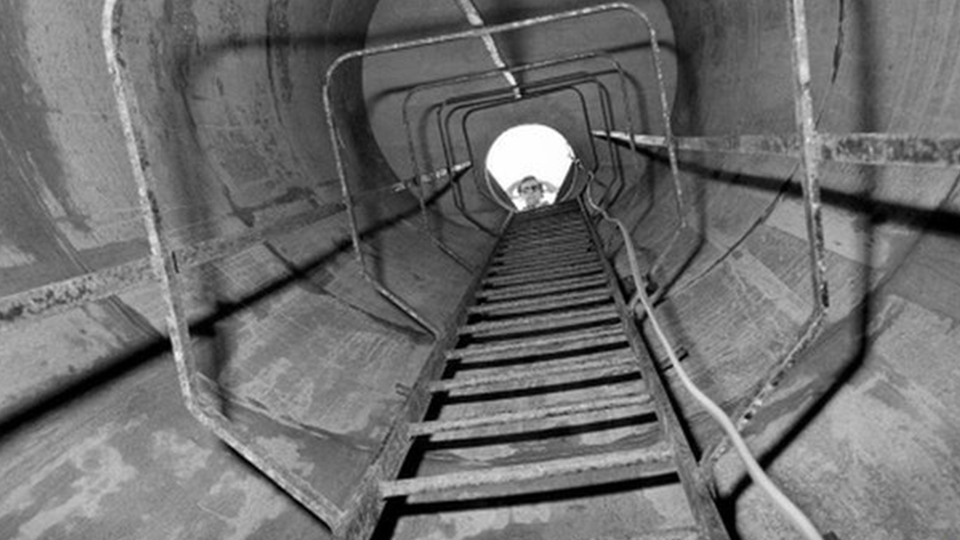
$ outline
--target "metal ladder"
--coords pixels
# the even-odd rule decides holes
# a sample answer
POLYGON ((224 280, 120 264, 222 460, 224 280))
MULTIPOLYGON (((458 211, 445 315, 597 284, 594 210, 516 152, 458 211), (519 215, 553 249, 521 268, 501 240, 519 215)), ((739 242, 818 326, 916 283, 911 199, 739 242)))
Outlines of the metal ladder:
POLYGON ((496 246, 454 347, 445 353, 446 365, 441 379, 430 382, 431 403, 423 420, 408 426, 414 464, 401 471, 401 478, 380 482, 380 494, 387 499, 411 496, 460 499, 515 495, 519 492, 578 488, 616 479, 675 476, 681 484, 694 522, 678 529, 639 531, 637 538, 728 538, 707 486, 700 477, 692 452, 621 294, 609 262, 603 257, 599 238, 581 202, 575 200, 516 214, 496 246), (522 450, 494 463, 445 459, 430 460, 431 452, 487 446, 499 441, 518 442, 522 450), (636 433, 601 444, 577 445, 564 436, 615 430, 627 426, 636 427, 636 433), (543 444, 547 439, 569 442, 543 444))

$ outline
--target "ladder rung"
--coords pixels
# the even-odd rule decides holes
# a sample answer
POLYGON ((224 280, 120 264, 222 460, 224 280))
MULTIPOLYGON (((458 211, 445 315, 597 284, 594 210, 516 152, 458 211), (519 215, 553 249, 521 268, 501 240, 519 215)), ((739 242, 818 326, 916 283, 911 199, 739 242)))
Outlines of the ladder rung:
POLYGON ((529 228, 525 228, 521 231, 504 235, 501 245, 507 245, 515 243, 537 242, 559 238, 574 237, 589 237, 588 229, 581 223, 566 225, 558 225, 550 227, 529 228))
POLYGON ((534 408, 513 412, 485 415, 470 416, 454 419, 422 422, 410 424, 408 431, 409 436, 420 436, 455 431, 459 431, 492 426, 501 426, 528 421, 552 419, 562 419, 588 413, 644 406, 643 413, 654 411, 649 394, 632 393, 626 395, 602 399, 594 399, 545 407, 534 408))
POLYGON ((664 474, 675 470, 671 448, 664 442, 645 448, 581 456, 538 462, 460 472, 423 477, 381 482, 380 487, 382 496, 386 498, 457 489, 531 481, 546 478, 572 475, 595 471, 629 467, 643 467, 642 474, 650 476, 664 474))
POLYGON ((545 336, 532 339, 512 340, 490 344, 474 345, 449 351, 446 355, 447 359, 495 360, 506 358, 513 358, 519 355, 526 356, 547 354, 605 345, 626 341, 626 337, 619 323, 598 329, 594 328, 556 335, 545 336))
POLYGON ((510 265, 519 265, 533 263, 539 263, 550 262, 560 264, 567 258, 588 253, 592 253, 597 258, 596 251, 593 245, 584 245, 575 247, 568 251, 560 251, 552 253, 543 254, 539 253, 525 253, 513 255, 506 257, 494 258, 491 264, 494 268, 499 266, 510 265))
POLYGON ((541 295, 557 292, 569 291, 591 287, 604 286, 608 284, 606 276, 602 275, 590 275, 585 277, 578 277, 552 281, 547 283, 539 283, 487 289, 482 289, 477 292, 477 297, 490 301, 506 299, 514 299, 528 296, 541 295))
POLYGON ((634 533, 627 536, 619 534, 609 537, 591 537, 591 540, 699 540, 701 537, 700 531, 697 527, 691 526, 686 527, 680 527, 655 531, 647 531, 639 533, 634 533))
POLYGON ((514 252, 502 252, 495 256, 492 261, 492 265, 519 264, 537 261, 541 261, 545 259, 558 259, 588 252, 595 252, 593 244, 589 242, 576 242, 570 243, 558 244, 554 246, 546 246, 535 248, 528 250, 517 250, 514 252))
POLYGON ((579 209, 574 203, 568 206, 564 205, 555 205, 522 212, 515 217, 514 223, 534 222, 566 214, 575 215, 580 215, 579 209))
POLYGON ((495 254, 499 257, 508 254, 521 254, 541 250, 539 251, 553 249, 559 246, 578 244, 582 244, 586 245, 592 243, 592 239, 587 233, 572 236, 559 238, 547 239, 541 238, 522 243, 506 243, 499 245, 495 254))
POLYGON ((569 359, 552 361, 533 367, 500 371, 480 375, 462 376, 451 379, 433 381, 428 388, 433 392, 441 392, 459 390, 475 390, 493 386, 499 387, 508 384, 539 386, 541 381, 550 378, 560 378, 578 373, 582 378, 599 379, 639 372, 636 360, 622 351, 617 351, 619 354, 601 353, 606 356, 591 360, 585 360, 591 356, 601 356, 596 354, 569 359))
POLYGON ((603 268, 599 261, 590 261, 592 262, 577 264, 559 268, 555 267, 544 270, 529 271, 513 273, 506 275, 496 275, 488 277, 484 280, 484 284, 494 285, 519 284, 529 282, 533 282, 550 279, 558 279, 577 276, 589 273, 597 273, 602 272, 603 268))
POLYGON ((583 253, 570 254, 559 257, 546 258, 539 260, 533 260, 521 263, 505 264, 491 267, 488 276, 496 275, 499 276, 515 274, 537 270, 541 270, 565 267, 599 261, 597 254, 593 252, 581 252, 583 253))
POLYGON ((460 328, 459 334, 469 334, 475 337, 485 337, 566 327, 591 323, 618 318, 619 314, 612 305, 608 305, 582 310, 572 310, 556 313, 550 313, 506 320, 488 321, 468 325, 460 328))
POLYGON ((608 287, 598 290, 589 290, 571 293, 561 292, 555 294, 524 299, 486 303, 469 308, 470 314, 507 315, 532 311, 541 311, 571 307, 610 299, 612 294, 608 287))

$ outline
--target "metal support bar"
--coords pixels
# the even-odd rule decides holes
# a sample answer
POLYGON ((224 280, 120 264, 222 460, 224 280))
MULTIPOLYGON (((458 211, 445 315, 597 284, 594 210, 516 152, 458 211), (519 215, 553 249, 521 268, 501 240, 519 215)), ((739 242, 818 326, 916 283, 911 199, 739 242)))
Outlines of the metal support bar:
MULTIPOLYGON (((115 266, 48 284, 0 298, 0 331, 6 331, 78 308, 88 303, 104 299, 158 281, 149 256, 115 266)), ((222 239, 217 238, 191 245, 180 244, 173 239, 169 241, 172 256, 177 262, 177 268, 181 272, 212 261, 240 253, 270 239, 295 232, 344 211, 344 207, 340 202, 324 205, 290 216, 270 220, 235 236, 222 239)), ((423 175, 426 179, 439 180, 447 175, 447 168, 423 175)), ((455 172, 465 170, 470 164, 462 163, 453 166, 455 172)), ((463 264, 474 270, 464 260, 463 264)), ((397 191, 394 186, 389 191, 397 191)))
MULTIPOLYGON (((494 65, 498 68, 503 69, 502 74, 508 84, 512 87, 515 94, 519 97, 521 92, 516 79, 511 71, 504 69, 507 65, 492 35, 486 35, 481 37, 482 40, 494 65)), ((470 0, 456 0, 456 2, 465 15, 469 23, 474 27, 484 27, 485 23, 476 5, 470 0)))
MULTIPOLYGON (((599 74, 581 73, 575 73, 539 82, 535 85, 530 85, 536 90, 532 91, 524 88, 524 94, 521 98, 505 99, 497 101, 491 101, 484 105, 474 105, 461 117, 461 132, 466 145, 469 156, 474 156, 473 146, 466 127, 470 117, 479 111, 514 103, 528 98, 532 99, 567 90, 577 92, 581 105, 581 109, 587 132, 587 139, 590 144, 595 169, 600 166, 596 149, 591 137, 592 127, 589 111, 584 94, 575 87, 581 84, 591 83, 596 87, 600 102, 604 127, 607 131, 611 131, 613 117, 609 93, 605 85, 599 81, 599 74)), ((615 167, 618 161, 616 150, 608 140, 608 150, 610 155, 611 162, 615 167)), ((484 176, 491 195, 495 194, 490 183, 490 178, 484 167, 484 176)), ((614 168, 622 185, 623 183, 622 170, 614 168)), ((453 109, 448 115, 446 120, 447 128, 450 119, 454 113, 453 109)), ((478 169, 474 169, 475 178, 479 173, 478 169)), ((504 207, 511 211, 516 209, 504 207)))
MULTIPOLYGON (((621 1, 519 20, 513 22, 368 48, 348 52, 335 59, 327 69, 323 85, 323 100, 336 166, 351 227, 351 235, 357 260, 364 276, 380 293, 389 299, 412 318, 428 328, 436 336, 439 331, 415 310, 385 288, 367 270, 358 231, 353 199, 347 179, 343 158, 338 141, 340 140, 331 98, 331 92, 338 69, 346 62, 364 57, 389 53, 509 32, 560 21, 575 19, 612 11, 621 10, 640 19, 646 26, 650 35, 654 59, 654 65, 658 81, 667 137, 672 141, 673 136, 670 124, 666 93, 664 89, 662 63, 655 28, 646 14, 635 6, 621 1)), ((681 188, 677 180, 678 205, 681 188)), ((675 165, 675 158, 671 157, 671 163, 675 165)), ((674 165, 675 179, 677 170, 674 165)))
POLYGON ((449 420, 435 420, 411 424, 409 428, 409 436, 420 436, 498 426, 504 428, 521 425, 525 422, 540 420, 573 420, 588 413, 645 406, 643 413, 653 410, 649 407, 650 395, 637 391, 626 394, 608 398, 599 398, 591 397, 585 400, 549 406, 525 409, 519 411, 465 416, 449 420))
MULTIPOLYGON (((816 150, 821 161, 882 166, 907 166, 949 168, 960 168, 960 137, 943 137, 935 138, 912 135, 877 133, 862 133, 840 134, 817 133, 816 139, 819 143, 816 150)), ((746 155, 768 155, 796 159, 801 158, 801 143, 797 136, 757 135, 739 136, 693 137, 675 137, 675 146, 678 151, 684 151, 746 155)), ((666 146, 665 137, 639 134, 632 137, 625 132, 613 132, 610 136, 620 142, 632 142, 638 146, 650 148, 662 148, 666 146)), ((595 137, 608 137, 604 131, 593 131, 595 137)))
POLYGON ((644 475, 658 475, 673 472, 672 450, 665 444, 659 443, 650 447, 588 456, 581 456, 527 464, 523 464, 460 472, 434 476, 414 478, 385 482, 381 483, 381 491, 384 497, 395 497, 414 494, 493 485, 507 485, 513 483, 615 468, 634 467, 642 467, 644 475))
MULTIPOLYGON (((812 342, 822 329, 829 303, 829 291, 826 276, 826 261, 822 220, 819 180, 821 157, 821 142, 815 126, 811 84, 805 8, 804 0, 787 0, 793 52, 795 115, 801 143, 801 160, 804 170, 803 193, 814 305, 797 342, 787 356, 769 369, 745 403, 736 413, 734 427, 740 433, 755 416, 757 411, 773 391, 786 372, 793 367, 800 353, 812 342)), ((705 453, 702 462, 711 472, 715 463, 731 443, 730 436, 726 436, 705 453)))
MULTIPOLYGON (((523 72, 542 70, 580 61, 599 60, 609 63, 618 75, 620 87, 627 113, 627 133, 635 134, 634 123, 635 112, 628 97, 626 77, 620 63, 609 54, 601 51, 593 51, 505 68, 501 68, 451 77, 417 85, 410 89, 405 96, 402 107, 402 116, 407 138, 408 151, 415 176, 419 175, 420 168, 409 113, 409 106, 414 96, 421 92, 480 80, 496 76, 505 71, 515 74, 523 72)), ((640 166, 635 145, 629 142, 632 150, 631 154, 635 167, 639 170, 640 166)), ((424 202, 421 197, 421 204, 422 212, 426 211, 424 202)))

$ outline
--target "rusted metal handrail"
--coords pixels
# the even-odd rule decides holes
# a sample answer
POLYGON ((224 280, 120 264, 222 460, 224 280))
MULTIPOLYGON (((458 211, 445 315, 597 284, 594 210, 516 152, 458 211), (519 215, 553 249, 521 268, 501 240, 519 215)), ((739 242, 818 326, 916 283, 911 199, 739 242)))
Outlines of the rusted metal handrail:
POLYGON ((146 126, 135 89, 128 75, 128 64, 122 48, 121 20, 123 13, 121 0, 104 0, 101 22, 101 36, 126 146, 148 237, 151 267, 160 281, 166 307, 165 317, 175 361, 180 388, 188 411, 202 424, 336 531, 342 524, 344 513, 339 507, 298 476, 291 474, 267 455, 258 452, 249 445, 245 435, 226 417, 219 406, 221 400, 203 383, 190 343, 191 339, 183 301, 182 283, 169 244, 157 197, 157 184, 151 161, 147 156, 146 126))
MULTIPOLYGON (((815 126, 811 84, 811 79, 804 0, 787 0, 793 57, 795 114, 795 119, 801 142, 801 160, 805 174, 802 183, 813 296, 812 310, 794 347, 781 361, 772 366, 748 394, 748 398, 734 414, 737 432, 742 431, 755 416, 757 411, 776 388, 783 377, 795 364, 799 356, 822 330, 830 302, 826 271, 826 260, 820 198, 820 140, 815 126)), ((730 445, 730 437, 725 437, 704 453, 702 462, 711 472, 716 462, 730 445)))
POLYGON ((808 540, 823 540, 816 528, 805 514, 770 480, 751 453, 733 423, 720 407, 697 387, 682 366, 673 345, 663 329, 655 310, 653 301, 647 293, 645 280, 640 271, 638 259, 632 238, 625 224, 620 220, 611 216, 606 209, 596 204, 593 199, 591 190, 592 174, 588 172, 588 183, 583 195, 584 200, 604 219, 617 228, 625 245, 631 275, 637 287, 635 298, 631 303, 632 309, 637 303, 641 304, 658 340, 665 351, 672 367, 684 387, 721 427, 737 451, 751 479, 765 491, 783 513, 808 540))

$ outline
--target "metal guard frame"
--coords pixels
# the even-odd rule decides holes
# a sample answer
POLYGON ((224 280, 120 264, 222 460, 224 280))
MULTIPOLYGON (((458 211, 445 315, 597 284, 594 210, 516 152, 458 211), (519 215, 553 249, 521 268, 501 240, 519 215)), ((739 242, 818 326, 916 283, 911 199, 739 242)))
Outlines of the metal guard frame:
MULTIPOLYGON (((462 110, 472 110, 478 107, 483 107, 486 103, 495 106, 507 105, 520 100, 535 99, 553 91, 539 89, 535 94, 526 89, 519 98, 500 92, 496 94, 504 97, 493 97, 494 93, 490 93, 485 96, 480 94, 474 96, 479 96, 474 102, 465 99, 457 100, 461 104, 453 108, 444 117, 443 110, 449 101, 445 101, 437 110, 436 121, 438 131, 440 135, 445 160, 449 163, 452 158, 453 146, 450 125, 450 121, 455 114, 462 110)), ((486 197, 511 213, 515 210, 507 206, 503 202, 491 197, 494 191, 488 183, 486 197)), ((581 93, 578 93, 583 110, 586 111, 586 102, 581 93)), ((479 186, 479 180, 475 174, 475 182, 479 186)), ((466 136, 467 142, 470 151, 470 141, 466 136)), ((468 155, 473 155, 471 150, 468 155)), ((570 88, 564 86, 565 90, 570 88)))
POLYGON ((184 307, 181 278, 172 255, 156 193, 157 183, 147 149, 145 122, 133 83, 129 78, 127 62, 122 47, 121 19, 123 14, 122 0, 104 0, 101 20, 101 37, 126 147, 143 215, 150 248, 150 264, 160 283, 166 306, 165 317, 176 367, 179 386, 188 410, 200 423, 333 529, 337 530, 343 526, 346 513, 312 486, 286 469, 270 457, 257 451, 247 443, 247 436, 223 413, 222 401, 201 377, 190 343, 191 338, 184 307))
MULTIPOLYGON (((354 208, 353 196, 346 176, 344 158, 338 143, 340 139, 331 97, 331 92, 338 69, 346 62, 364 57, 391 53, 467 39, 489 36, 565 20, 585 17, 611 11, 624 11, 640 19, 649 32, 653 54, 653 61, 659 85, 665 135, 671 143, 668 149, 674 180, 678 210, 683 208, 683 196, 675 152, 672 145, 673 135, 669 119, 668 105, 664 85, 661 53, 654 26, 646 14, 635 6, 622 2, 614 2, 501 24, 380 46, 361 49, 345 53, 336 58, 327 69, 322 89, 323 101, 336 168, 350 226, 350 232, 356 258, 363 276, 379 293, 427 330, 438 340, 441 333, 438 328, 400 297, 390 291, 371 274, 367 268, 354 208)), ((686 227, 686 219, 681 209, 679 216, 682 227, 686 227)))
MULTIPOLYGON (((611 64, 618 75, 627 115, 627 128, 630 138, 627 143, 632 151, 631 155, 637 168, 639 169, 637 146, 633 141, 635 133, 634 124, 635 113, 628 95, 626 79, 621 65, 612 55, 603 51, 591 51, 514 66, 500 67, 488 70, 455 76, 419 84, 407 91, 402 104, 402 119, 404 124, 411 167, 416 178, 420 178, 421 169, 411 124, 409 108, 414 96, 421 92, 464 83, 496 77, 506 72, 514 74, 551 68, 574 62, 589 60, 601 60, 611 64)), ((460 187, 457 183, 454 194, 454 202, 460 212, 480 229, 486 231, 482 224, 478 224, 474 219, 462 206, 462 193, 457 192, 460 187)), ((421 184, 418 194, 425 223, 427 222, 426 205, 421 184)), ((520 88, 513 88, 514 96, 524 90, 520 88)), ((438 105, 432 104, 427 110, 438 105)))
MULTIPOLYGON (((511 104, 526 98, 534 99, 563 91, 573 91, 578 95, 587 131, 592 129, 592 125, 583 94, 575 86, 586 83, 593 83, 597 86, 603 111, 603 116, 606 130, 610 131, 610 107, 609 96, 602 84, 594 77, 589 74, 578 73, 571 77, 565 77, 556 81, 557 87, 539 89, 537 93, 525 92, 521 98, 507 98, 482 105, 475 105, 464 114, 461 120, 461 134, 466 144, 468 156, 474 156, 474 150, 467 126, 472 115, 483 110, 511 104)), ((599 160, 595 146, 588 132, 587 139, 590 143, 592 156, 595 168, 599 166, 599 160)), ((484 175, 488 191, 495 194, 490 182, 490 175, 484 175)), ((614 163, 616 162, 616 151, 612 145, 607 145, 614 163)), ((448 132, 446 136, 449 140, 449 121, 456 111, 450 111, 446 122, 448 132)), ((498 200, 497 202, 510 212, 517 212, 516 208, 507 207, 504 203, 498 200)), ((617 176, 622 180, 622 171, 617 170, 617 176)), ((474 169, 475 176, 478 169, 474 169)))

